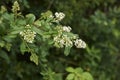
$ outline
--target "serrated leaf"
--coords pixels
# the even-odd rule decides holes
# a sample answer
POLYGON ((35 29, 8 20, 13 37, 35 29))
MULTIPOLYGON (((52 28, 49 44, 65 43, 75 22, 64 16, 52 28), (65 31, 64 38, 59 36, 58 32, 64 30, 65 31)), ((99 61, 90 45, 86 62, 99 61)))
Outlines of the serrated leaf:
POLYGON ((37 66, 38 64, 38 57, 35 53, 31 53, 30 60, 36 64, 37 66))
POLYGON ((66 70, 68 72, 74 72, 74 68, 70 67, 67 67, 66 70))
POLYGON ((68 74, 68 77, 67 75, 66 80, 73 80, 75 75, 76 74, 70 73, 72 74, 68 74))

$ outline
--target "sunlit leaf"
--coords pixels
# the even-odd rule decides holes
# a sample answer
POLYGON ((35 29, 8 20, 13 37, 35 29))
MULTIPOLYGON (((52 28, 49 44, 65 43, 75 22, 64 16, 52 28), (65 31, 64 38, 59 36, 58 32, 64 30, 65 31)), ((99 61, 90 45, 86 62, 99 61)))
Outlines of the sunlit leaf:
POLYGON ((35 53, 31 53, 30 60, 36 64, 37 66, 38 64, 38 57, 35 53))

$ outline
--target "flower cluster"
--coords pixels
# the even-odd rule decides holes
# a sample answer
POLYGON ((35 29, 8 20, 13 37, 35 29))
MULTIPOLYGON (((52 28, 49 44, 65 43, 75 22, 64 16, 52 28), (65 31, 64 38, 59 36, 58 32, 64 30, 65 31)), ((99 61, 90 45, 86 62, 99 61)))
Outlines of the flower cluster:
POLYGON ((69 26, 63 26, 63 31, 68 32, 69 32, 73 29, 69 26))
POLYGON ((70 32, 72 30, 70 26, 62 26, 64 27, 60 26, 56 28, 58 32, 58 35, 55 36, 53 40, 54 40, 54 44, 56 47, 63 48, 64 46, 67 47, 72 47, 73 45, 73 44, 78 48, 85 48, 86 46, 86 44, 83 40, 79 39, 78 38, 76 35, 70 32), (64 32, 65 32, 65 33, 64 34, 64 32))
POLYGON ((79 39, 77 39, 73 42, 75 42, 75 46, 78 48, 86 48, 86 44, 83 40, 79 39))
POLYGON ((7 11, 7 10, 5 6, 1 6, 1 11, 0 12, 3 13, 7 11))
POLYGON ((56 28, 58 32, 58 35, 55 36, 53 40, 54 40, 54 44, 56 47, 63 48, 64 46, 67 47, 72 47, 73 45, 73 44, 78 48, 85 48, 86 47, 86 43, 82 40, 77 38, 79 37, 78 36, 70 32, 72 30, 70 26, 62 26, 64 27, 60 26, 56 28))
POLYGON ((55 13, 56 21, 61 21, 65 16, 65 14, 61 12, 58 13, 58 12, 55 13))
POLYGON ((18 13, 16 12, 20 10, 20 7, 17 1, 15 1, 12 7, 12 12, 14 13, 18 13))
POLYGON ((54 39, 55 44, 53 44, 57 47, 63 48, 64 46, 68 47, 68 46, 72 47, 73 45, 73 43, 70 38, 66 35, 58 35, 60 36, 55 36, 54 39))
POLYGON ((25 28, 26 28, 26 29, 20 32, 20 34, 24 39, 25 41, 29 43, 33 43, 34 39, 36 35, 36 32, 35 32, 30 29, 31 27, 30 28, 28 24, 25 28))

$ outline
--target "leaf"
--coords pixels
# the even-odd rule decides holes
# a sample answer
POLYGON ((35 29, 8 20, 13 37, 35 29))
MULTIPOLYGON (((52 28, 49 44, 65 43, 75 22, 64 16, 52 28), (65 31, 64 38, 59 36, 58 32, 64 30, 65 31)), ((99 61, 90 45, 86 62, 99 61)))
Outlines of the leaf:
POLYGON ((72 74, 68 74, 68 77, 67 75, 66 80, 73 80, 75 75, 76 74, 70 73, 72 74))
POLYGON ((67 67, 66 70, 68 72, 74 72, 74 68, 70 67, 67 67))
POLYGON ((30 24, 34 22, 36 18, 34 14, 27 14, 26 17, 27 24, 30 24))
POLYGON ((4 47, 5 46, 5 42, 4 41, 0 41, 0 47, 4 47))
POLYGON ((4 13, 3 18, 11 22, 15 21, 14 20, 14 15, 12 14, 4 13))
POLYGON ((84 72, 82 75, 83 80, 93 80, 93 78, 91 74, 87 72, 84 72))
POLYGON ((80 74, 83 73, 83 69, 79 67, 75 69, 75 73, 76 72, 80 74))
POLYGON ((41 22, 42 21, 38 20, 34 22, 35 25, 40 26, 41 26, 41 22))
POLYGON ((53 15, 51 11, 48 10, 47 12, 41 14, 43 19, 44 17, 46 20, 46 18, 50 19, 50 15, 53 15))
POLYGON ((23 53, 27 51, 27 50, 26 46, 24 42, 22 42, 20 46, 20 50, 22 54, 25 54, 23 53))
POLYGON ((10 59, 7 53, 1 50, 0 55, 1 58, 5 59, 7 63, 10 63, 10 59))
POLYGON ((10 34, 17 34, 21 32, 21 31, 25 29, 22 28, 17 28, 13 30, 11 30, 10 34))
POLYGON ((12 46, 12 44, 10 43, 6 43, 5 48, 6 46, 7 51, 10 51, 12 46))
POLYGON ((9 42, 12 42, 12 39, 17 37, 17 35, 13 34, 9 34, 5 36, 4 35, 4 39, 9 42))
POLYGON ((70 52, 71 47, 65 47, 64 54, 64 55, 68 56, 70 52))
POLYGON ((37 66, 38 64, 38 57, 35 53, 31 53, 30 60, 36 64, 37 66))
POLYGON ((42 36, 43 35, 43 31, 35 27, 31 27, 33 28, 31 29, 37 33, 42 36))
POLYGON ((26 21, 23 19, 18 19, 17 21, 16 19, 16 24, 19 25, 26 25, 26 21))

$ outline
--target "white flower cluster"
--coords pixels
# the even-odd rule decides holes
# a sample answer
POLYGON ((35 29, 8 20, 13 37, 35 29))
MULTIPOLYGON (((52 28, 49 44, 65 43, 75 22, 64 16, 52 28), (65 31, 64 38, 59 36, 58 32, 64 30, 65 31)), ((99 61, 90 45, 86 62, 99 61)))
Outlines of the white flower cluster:
POLYGON ((24 39, 25 41, 29 43, 33 43, 33 41, 36 35, 36 32, 33 31, 29 29, 27 29, 25 30, 20 32, 20 34, 24 39))
POLYGON ((83 40, 79 39, 78 38, 74 33, 72 36, 69 36, 69 35, 62 33, 65 32, 70 33, 71 29, 72 30, 70 26, 65 26, 61 27, 58 27, 56 28, 58 32, 58 36, 57 34, 54 38, 54 45, 57 47, 63 48, 64 46, 69 47, 67 46, 72 47, 74 42, 74 45, 78 48, 85 48, 86 46, 86 44, 83 40))
POLYGON ((55 16, 57 20, 55 21, 61 21, 65 16, 65 14, 61 12, 57 12, 56 11, 55 16))
POLYGON ((73 29, 69 26, 63 26, 63 31, 68 32, 69 32, 73 29))
POLYGON ((12 7, 13 14, 14 13, 15 13, 20 10, 20 7, 17 1, 15 1, 12 7))
POLYGON ((75 42, 75 46, 78 48, 86 48, 86 44, 83 40, 79 39, 77 39, 73 42, 75 42))
POLYGON ((55 46, 60 47, 61 48, 65 46, 68 47, 68 46, 72 47, 73 45, 73 43, 70 38, 66 35, 62 35, 60 36, 61 35, 54 37, 55 46))

